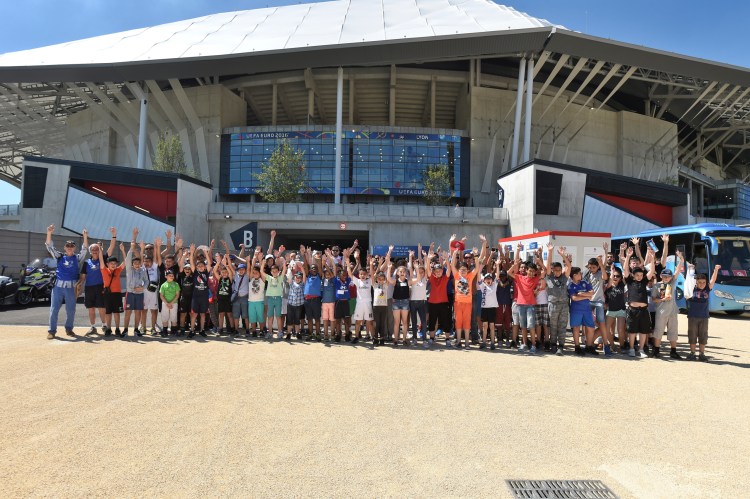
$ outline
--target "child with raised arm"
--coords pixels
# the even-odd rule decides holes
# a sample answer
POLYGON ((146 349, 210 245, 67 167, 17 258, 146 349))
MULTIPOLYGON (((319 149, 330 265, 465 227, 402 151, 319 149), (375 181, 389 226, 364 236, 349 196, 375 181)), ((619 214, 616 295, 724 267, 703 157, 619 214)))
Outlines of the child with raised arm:
MULTIPOLYGON (((109 256, 105 265, 103 248, 99 247, 98 252, 103 283, 103 291, 105 299, 105 318, 106 322, 105 337, 113 333, 111 327, 113 314, 116 328, 115 331, 116 336, 121 337, 120 324, 120 315, 123 311, 123 303, 120 276, 125 267, 125 261, 118 265, 118 259, 114 256, 109 256)), ((124 250, 123 246, 120 250, 124 250)))
POLYGON ((563 355, 570 310, 570 300, 567 288, 570 280, 571 265, 566 253, 566 247, 558 247, 558 253, 564 263, 552 262, 555 246, 550 243, 547 247, 546 280, 548 299, 548 308, 550 320, 550 344, 555 347, 555 355, 563 355))
POLYGON ((706 274, 695 274, 695 267, 692 263, 688 265, 688 273, 685 280, 685 295, 688 305, 688 335, 690 352, 686 360, 696 360, 696 342, 699 347, 699 353, 698 360, 705 362, 709 361, 704 352, 708 337, 709 307, 709 297, 722 265, 715 265, 709 284, 706 274))
POLYGON ((197 257, 195 244, 191 244, 189 257, 191 268, 195 268, 193 279, 193 292, 191 306, 191 320, 189 338, 194 337, 196 330, 203 337, 207 336, 205 329, 206 323, 206 315, 209 305, 209 274, 211 271, 211 250, 204 254, 204 258, 199 260, 197 257))
POLYGON ((272 334, 274 321, 275 321, 277 329, 277 339, 281 340, 283 336, 283 331, 281 319, 282 303, 282 285, 283 276, 286 272, 286 262, 283 258, 279 260, 283 260, 281 269, 277 264, 271 265, 270 269, 271 275, 267 274, 263 266, 259 267, 261 276, 267 283, 266 293, 267 315, 266 323, 268 328, 268 332, 272 334))
POLYGON ((232 333, 234 331, 232 315, 232 307, 231 298, 234 269, 230 267, 231 263, 228 250, 214 268, 213 274, 214 278, 217 282, 217 290, 215 298, 217 303, 218 321, 214 326, 218 328, 218 334, 232 333))
POLYGON ((455 248, 452 258, 452 269, 453 273, 455 294, 454 303, 454 313, 456 332, 456 347, 461 349, 462 335, 465 340, 465 348, 470 348, 471 343, 470 336, 473 295, 472 283, 474 278, 483 271, 487 245, 485 236, 480 235, 483 245, 479 260, 474 270, 469 271, 468 264, 464 261, 459 262, 459 250, 455 248))
POLYGON ((541 278, 537 273, 538 267, 533 263, 529 263, 525 265, 526 269, 526 275, 521 274, 519 270, 522 264, 520 254, 523 248, 522 244, 518 243, 513 265, 508 272, 509 277, 513 278, 517 295, 518 319, 522 334, 522 340, 518 348, 519 352, 523 352, 528 350, 527 343, 527 338, 530 333, 531 347, 529 353, 536 354, 536 296, 534 292, 541 278))
MULTIPOLYGON (((393 295, 392 308, 394 323, 392 337, 393 345, 398 346, 401 332, 403 333, 403 346, 409 346, 408 333, 409 299, 409 283, 406 266, 399 266, 396 270, 396 277, 392 278, 392 264, 389 260, 386 276, 387 281, 393 288, 393 295)), ((392 250, 394 246, 389 246, 389 254, 392 250)))
MULTIPOLYGON (((126 284, 126 301, 124 322, 123 337, 127 337, 131 313, 133 313, 135 325, 134 330, 134 335, 138 337, 143 336, 138 326, 143 322, 144 308, 144 292, 145 288, 148 283, 148 277, 145 268, 142 267, 140 254, 134 255, 135 242, 131 240, 131 244, 125 258, 126 284)), ((124 253, 124 244, 120 243, 120 251, 124 253)))
POLYGON ((355 322, 355 329, 356 335, 352 342, 355 343, 361 338, 360 327, 364 322, 369 337, 373 337, 373 317, 372 294, 372 282, 369 275, 373 272, 372 256, 368 256, 367 263, 367 267, 361 267, 358 272, 358 277, 354 275, 352 263, 348 262, 347 268, 347 272, 352 281, 357 286, 357 300, 355 310, 352 318, 355 322))

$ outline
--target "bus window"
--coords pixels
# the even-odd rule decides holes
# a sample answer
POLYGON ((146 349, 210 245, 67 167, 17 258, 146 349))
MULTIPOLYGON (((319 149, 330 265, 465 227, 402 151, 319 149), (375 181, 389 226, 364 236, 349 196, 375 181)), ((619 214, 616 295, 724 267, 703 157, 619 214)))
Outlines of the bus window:
POLYGON ((693 249, 693 260, 692 262, 695 266, 695 274, 709 274, 708 269, 709 269, 708 264, 707 252, 705 243, 701 243, 694 244, 693 249))

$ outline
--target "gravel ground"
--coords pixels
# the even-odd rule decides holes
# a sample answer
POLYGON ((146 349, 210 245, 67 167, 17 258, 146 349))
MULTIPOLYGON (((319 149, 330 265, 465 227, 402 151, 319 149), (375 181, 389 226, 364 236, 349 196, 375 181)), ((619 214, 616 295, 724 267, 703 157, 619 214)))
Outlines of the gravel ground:
MULTIPOLYGON (((750 441, 748 373, 750 320, 712 317, 708 364, 664 360, 540 355, 534 357, 504 350, 494 352, 412 349, 377 347, 217 339, 195 341, 74 339, 47 340, 44 326, 0 326, 0 428, 0 497, 38 496, 183 497, 217 496, 350 497, 356 496, 511 497, 505 479, 599 479, 621 497, 748 497, 750 441)), ((686 318, 680 316, 681 342, 685 342, 686 318)))

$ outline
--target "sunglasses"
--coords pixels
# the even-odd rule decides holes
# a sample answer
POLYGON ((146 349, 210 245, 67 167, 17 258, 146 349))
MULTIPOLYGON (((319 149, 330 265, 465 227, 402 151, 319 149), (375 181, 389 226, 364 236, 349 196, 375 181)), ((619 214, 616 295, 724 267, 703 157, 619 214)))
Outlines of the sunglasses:
POLYGON ((617 275, 613 275, 612 278, 615 279, 621 279, 621 276, 617 275))

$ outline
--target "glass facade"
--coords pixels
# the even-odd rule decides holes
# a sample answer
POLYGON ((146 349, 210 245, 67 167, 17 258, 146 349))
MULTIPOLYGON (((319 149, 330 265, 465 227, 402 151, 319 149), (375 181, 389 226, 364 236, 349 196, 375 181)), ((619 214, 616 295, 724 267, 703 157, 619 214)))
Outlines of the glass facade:
POLYGON ((704 203, 704 213, 706 217, 732 219, 750 219, 750 186, 743 184, 738 183, 720 186, 715 189, 706 189, 704 203))
MULTIPOLYGON (((451 188, 453 197, 467 197, 468 185, 464 185, 463 178, 468 182, 468 175, 462 175, 462 171, 468 171, 468 138, 457 135, 426 133, 402 133, 395 131, 382 131, 346 130, 342 138, 342 166, 341 193, 349 195, 388 196, 422 196, 422 172, 429 165, 447 165, 451 174, 451 188)), ((256 131, 223 134, 221 145, 221 193, 229 195, 254 194, 258 188, 256 176, 282 140, 288 140, 292 147, 303 152, 309 179, 309 194, 333 194, 335 183, 335 131, 301 131, 256 131)))

